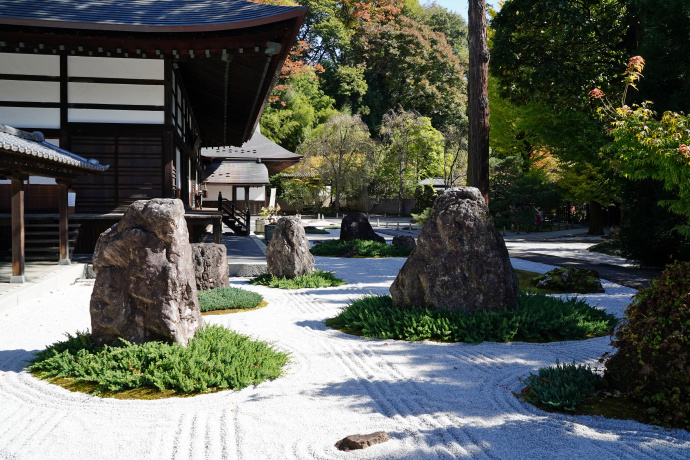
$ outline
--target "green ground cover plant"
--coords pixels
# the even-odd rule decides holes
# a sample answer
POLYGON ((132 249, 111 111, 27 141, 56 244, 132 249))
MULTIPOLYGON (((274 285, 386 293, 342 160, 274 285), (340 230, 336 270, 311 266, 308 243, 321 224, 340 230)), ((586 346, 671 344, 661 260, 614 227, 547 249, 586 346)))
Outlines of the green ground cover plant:
POLYGON ((310 226, 305 226, 304 229, 306 234, 329 234, 329 232, 328 231, 324 229, 320 229, 316 227, 310 226))
POLYGON ((516 310, 490 311, 480 310, 471 315, 463 312, 416 307, 402 308, 393 306, 391 296, 369 296, 355 301, 343 309, 339 315, 326 321, 327 326, 349 333, 373 338, 415 341, 424 340, 477 343, 484 341, 499 342, 518 341, 545 342, 565 340, 578 340, 610 334, 617 324, 617 319, 612 315, 590 306, 583 300, 575 298, 562 299, 541 293, 520 292, 516 310))
POLYGON ((326 272, 316 269, 312 273, 291 279, 283 277, 280 278, 268 273, 260 275, 250 280, 249 283, 256 285, 261 285, 274 288, 287 289, 315 288, 339 286, 347 283, 343 280, 337 277, 331 272, 326 272))
POLYGON ((311 253, 316 256, 337 257, 347 256, 352 257, 408 257, 413 250, 367 240, 351 240, 347 241, 339 240, 330 240, 324 241, 315 245, 311 248, 311 253))
POLYGON ((574 412, 579 404, 591 398, 595 391, 602 386, 603 377, 593 371, 589 365, 583 365, 560 363, 556 360, 556 365, 539 369, 536 374, 532 374, 524 380, 527 386, 522 393, 526 400, 533 403, 540 403, 559 410, 574 412))
POLYGON ((229 389, 236 390, 268 380, 280 377, 283 373, 283 367, 289 362, 289 354, 277 350, 272 344, 255 340, 217 325, 210 325, 198 330, 187 346, 157 342, 148 342, 140 345, 123 341, 122 346, 114 347, 108 346, 96 347, 88 333, 66 334, 67 340, 55 343, 35 355, 27 368, 33 375, 43 379, 65 383, 84 383, 81 389, 88 393, 111 397, 119 392, 135 389, 152 389, 170 396, 176 396, 229 389))
POLYGON ((205 290, 198 290, 198 297, 201 312, 221 311, 232 310, 243 310, 252 309, 260 306, 264 301, 263 296, 257 293, 234 287, 222 287, 220 288, 205 290))

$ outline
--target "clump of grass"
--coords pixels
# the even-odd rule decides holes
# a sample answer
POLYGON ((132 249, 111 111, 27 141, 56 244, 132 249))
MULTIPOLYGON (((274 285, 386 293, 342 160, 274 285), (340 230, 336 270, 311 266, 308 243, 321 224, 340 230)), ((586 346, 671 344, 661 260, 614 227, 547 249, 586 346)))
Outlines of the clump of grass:
POLYGON ((220 310, 227 310, 250 309, 258 307, 263 301, 263 296, 257 293, 234 287, 222 287, 220 288, 205 290, 198 290, 198 297, 201 312, 206 312, 220 310))
POLYGON ((318 269, 309 274, 290 279, 283 277, 280 278, 268 273, 257 276, 249 281, 251 284, 267 286, 272 288, 289 289, 314 288, 338 286, 348 284, 343 280, 338 278, 331 272, 325 272, 318 269))
POLYGON ((311 253, 316 256, 339 257, 346 256, 350 257, 354 256, 361 257, 408 257, 413 250, 368 240, 351 240, 347 241, 339 240, 330 240, 324 241, 315 245, 311 248, 311 253))
POLYGON ((328 230, 318 228, 313 226, 305 226, 304 229, 306 234, 329 234, 328 230))
POLYGON ((609 334, 617 324, 617 319, 612 315, 592 307, 582 300, 575 298, 563 299, 542 294, 521 292, 518 299, 518 307, 514 310, 490 311, 480 310, 472 314, 456 311, 415 307, 401 308, 393 306, 391 296, 369 296, 351 303, 337 316, 326 321, 327 326, 346 332, 367 337, 413 341, 424 340, 477 343, 484 341, 498 342, 519 341, 544 342, 564 340, 577 340, 609 334))
POLYGON ((158 342, 148 342, 140 345, 124 341, 122 346, 114 347, 108 346, 96 347, 88 333, 66 334, 68 340, 56 343, 35 355, 27 369, 37 377, 49 380, 59 379, 88 384, 89 393, 110 396, 114 393, 139 388, 148 388, 174 395, 229 389, 239 389, 281 376, 285 365, 289 360, 289 354, 276 350, 272 344, 255 340, 217 325, 210 325, 197 331, 186 347, 179 344, 169 344, 158 342))
POLYGON ((545 368, 540 368, 536 374, 531 374, 525 380, 527 386, 522 393, 527 401, 546 405, 558 410, 574 412, 579 404, 591 398, 597 389, 602 386, 603 377, 595 373, 589 365, 561 364, 557 360, 556 365, 545 368))

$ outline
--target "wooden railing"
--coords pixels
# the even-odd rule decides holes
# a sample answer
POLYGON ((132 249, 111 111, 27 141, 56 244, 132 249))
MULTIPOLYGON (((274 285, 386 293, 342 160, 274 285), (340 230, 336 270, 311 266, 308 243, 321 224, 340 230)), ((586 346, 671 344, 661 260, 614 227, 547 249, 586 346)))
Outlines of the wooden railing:
POLYGON ((222 192, 219 192, 218 197, 218 211, 222 213, 223 217, 222 218, 223 222, 237 234, 245 235, 249 235, 250 231, 250 211, 248 207, 245 211, 241 211, 232 201, 223 198, 222 192))

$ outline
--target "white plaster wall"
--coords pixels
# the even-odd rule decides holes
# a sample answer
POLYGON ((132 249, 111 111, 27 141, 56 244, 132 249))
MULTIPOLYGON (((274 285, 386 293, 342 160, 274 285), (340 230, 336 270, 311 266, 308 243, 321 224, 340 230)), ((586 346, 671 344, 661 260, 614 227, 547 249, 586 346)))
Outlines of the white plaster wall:
MULTIPOLYGON (((60 82, 6 80, 0 80, 0 100, 5 101, 45 102, 51 102, 60 103, 60 82)), ((5 69, 0 68, 0 72, 5 69)))
POLYGON ((50 128, 59 129, 60 125, 60 109, 56 108, 38 108, 16 107, 0 107, 0 123, 19 128, 24 128, 29 130, 38 129, 45 129, 50 128))
POLYGON ((125 110, 109 110, 87 109, 68 109, 68 118, 70 122, 99 123, 130 123, 153 124, 164 124, 164 111, 147 111, 125 110))
POLYGON ((264 201, 265 199, 265 187, 253 187, 249 189, 249 196, 250 200, 255 201, 264 201))
POLYGON ((77 56, 68 56, 68 75, 80 77, 146 79, 164 79, 164 64, 163 59, 157 60, 144 59, 101 57, 77 56))
POLYGON ((111 84, 70 82, 68 85, 68 103, 120 104, 129 105, 149 105, 164 106, 164 85, 145 85, 111 84))
POLYGON ((212 184, 208 184, 206 187, 207 192, 207 196, 206 200, 217 201, 219 191, 222 192, 224 199, 232 199, 232 186, 212 184))
POLYGON ((57 184, 55 179, 53 178, 38 176, 30 176, 29 179, 29 184, 36 185, 38 184, 43 185, 55 185, 57 184))
POLYGON ((60 63, 59 56, 11 53, 0 53, 0 73, 11 74, 18 74, 50 76, 60 76, 60 63))

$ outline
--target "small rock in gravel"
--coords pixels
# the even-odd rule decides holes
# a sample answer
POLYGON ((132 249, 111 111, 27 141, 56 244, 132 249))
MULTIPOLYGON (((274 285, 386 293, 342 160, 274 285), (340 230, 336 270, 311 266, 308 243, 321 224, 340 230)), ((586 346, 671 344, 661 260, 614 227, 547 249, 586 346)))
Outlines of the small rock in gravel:
POLYGON ((335 447, 342 451, 348 451, 362 449, 369 447, 373 445, 385 442, 389 440, 388 436, 385 431, 380 431, 369 434, 361 435, 360 434, 348 436, 336 442, 335 447))

